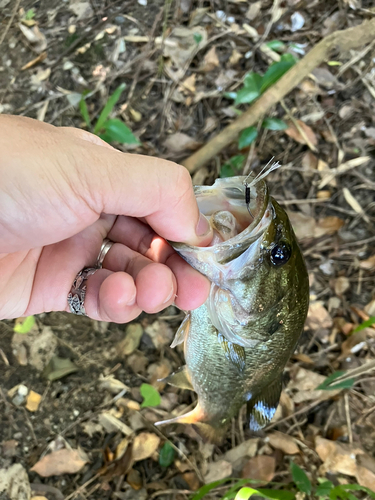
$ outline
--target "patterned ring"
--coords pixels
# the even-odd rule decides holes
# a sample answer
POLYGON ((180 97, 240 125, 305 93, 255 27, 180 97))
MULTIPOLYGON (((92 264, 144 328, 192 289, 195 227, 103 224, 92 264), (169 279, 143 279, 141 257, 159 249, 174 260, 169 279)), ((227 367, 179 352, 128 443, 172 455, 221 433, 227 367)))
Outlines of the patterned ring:
POLYGON ((82 315, 87 316, 84 305, 85 298, 87 286, 86 282, 89 276, 93 275, 98 269, 94 268, 83 268, 77 275, 74 280, 71 290, 68 295, 67 299, 71 314, 82 315))

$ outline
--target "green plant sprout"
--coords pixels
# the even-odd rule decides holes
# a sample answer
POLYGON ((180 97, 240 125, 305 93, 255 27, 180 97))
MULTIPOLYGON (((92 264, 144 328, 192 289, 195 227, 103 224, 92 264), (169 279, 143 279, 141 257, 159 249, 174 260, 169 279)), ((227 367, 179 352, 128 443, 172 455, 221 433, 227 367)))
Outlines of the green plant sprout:
POLYGON ((82 96, 79 106, 82 117, 85 122, 88 129, 108 143, 117 142, 124 144, 132 144, 137 145, 141 144, 139 140, 132 132, 128 126, 121 120, 117 118, 109 118, 110 115, 121 96, 121 95, 127 85, 123 83, 118 87, 108 99, 101 112, 94 126, 92 125, 87 105, 85 100, 85 96, 87 93, 82 96))
MULTIPOLYGON (((245 75, 243 86, 236 92, 229 92, 223 95, 228 98, 233 99, 235 106, 243 104, 251 104, 263 94, 266 90, 277 82, 298 60, 291 54, 286 53, 281 56, 279 61, 271 64, 265 74, 262 77, 259 73, 251 72, 245 75)), ((220 177, 227 177, 240 174, 245 161, 245 155, 236 155, 222 166, 220 172, 220 177)), ((258 129, 254 126, 243 129, 238 140, 238 149, 241 150, 251 145, 256 139, 258 135, 258 129)), ((275 131, 285 130, 288 126, 282 119, 268 117, 264 119, 261 125, 262 128, 275 131)), ((282 41, 275 40, 265 44, 274 51, 285 50, 285 45, 282 41)))

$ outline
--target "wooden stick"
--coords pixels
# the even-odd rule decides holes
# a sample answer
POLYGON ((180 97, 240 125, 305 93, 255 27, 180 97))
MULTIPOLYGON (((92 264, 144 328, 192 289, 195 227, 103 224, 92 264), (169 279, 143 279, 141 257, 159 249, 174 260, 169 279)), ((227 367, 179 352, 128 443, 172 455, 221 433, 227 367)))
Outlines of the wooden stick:
POLYGON ((277 103, 294 88, 316 67, 329 58, 330 54, 337 49, 342 53, 365 45, 375 40, 375 18, 352 28, 334 32, 323 39, 304 57, 280 78, 278 82, 267 90, 261 97, 240 116, 206 144, 192 155, 181 163, 192 173, 205 164, 227 146, 238 139, 240 132, 244 129, 257 123, 268 110, 277 103))

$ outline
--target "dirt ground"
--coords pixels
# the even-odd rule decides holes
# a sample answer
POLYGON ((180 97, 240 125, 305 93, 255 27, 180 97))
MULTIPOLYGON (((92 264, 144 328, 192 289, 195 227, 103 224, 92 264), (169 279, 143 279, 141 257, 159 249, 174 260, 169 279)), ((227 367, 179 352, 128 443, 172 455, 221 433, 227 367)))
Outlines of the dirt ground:
MULTIPOLYGON (((153 423, 193 408, 196 395, 156 381, 183 365, 183 350, 168 347, 184 315, 174 306, 157 315, 143 315, 130 325, 105 324, 63 313, 40 314, 28 335, 14 333, 14 321, 0 321, 0 474, 15 463, 23 466, 29 478, 22 479, 26 493, 18 498, 43 497, 49 500, 88 499, 188 499, 205 483, 229 477, 247 477, 270 483, 272 488, 295 491, 290 471, 291 459, 305 471, 314 486, 324 477, 336 484, 354 483, 375 490, 375 325, 353 332, 357 326, 375 314, 375 47, 374 43, 325 61, 266 115, 286 121, 290 127, 285 130, 260 129, 255 143, 240 153, 251 155, 251 168, 257 171, 273 157, 284 166, 267 178, 273 196, 287 209, 303 250, 310 277, 310 312, 298 347, 287 366, 284 387, 277 415, 264 431, 254 434, 247 429, 245 410, 235 419, 222 446, 206 444, 191 427, 182 425, 154 428, 153 423), (69 452, 62 460, 64 470, 47 477, 30 469, 44 459, 45 468, 52 470, 51 455, 59 449, 69 452), (151 384, 162 394, 159 406, 142 408, 141 384, 151 384), (328 376, 341 370, 342 387, 331 390, 315 390, 328 376), (69 364, 46 371, 46 366, 59 357, 69 364), (19 383, 27 388, 28 397, 19 390, 19 383)), ((237 91, 248 71, 267 72, 271 57, 262 48, 266 42, 277 40, 299 60, 327 34, 356 25, 375 16, 371 0, 312 1, 296 0, 251 2, 239 0, 218 1, 168 0, 162 1, 0 0, 0 113, 28 116, 59 126, 87 128, 78 106, 83 94, 93 123, 120 82, 127 85, 112 114, 125 122, 141 142, 141 146, 114 145, 121 149, 181 162, 233 121, 249 104, 234 105, 225 92, 237 91)), ((193 174, 194 184, 211 184, 231 157, 240 154, 234 143, 193 174)), ((230 483, 215 487, 205 498, 220 499, 230 483)), ((8 495, 0 490, 0 499, 17 498, 8 495)))

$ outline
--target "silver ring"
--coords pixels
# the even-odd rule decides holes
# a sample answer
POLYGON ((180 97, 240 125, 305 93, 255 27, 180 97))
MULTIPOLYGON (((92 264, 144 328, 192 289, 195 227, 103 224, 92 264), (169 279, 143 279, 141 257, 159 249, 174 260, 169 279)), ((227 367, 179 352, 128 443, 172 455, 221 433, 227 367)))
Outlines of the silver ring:
POLYGON ((98 269, 94 268, 83 268, 77 275, 74 280, 71 290, 68 295, 67 299, 71 314, 82 315, 87 316, 84 305, 85 296, 87 287, 86 282, 89 276, 93 275, 98 269))
POLYGON ((104 239, 100 249, 99 255, 98 255, 95 266, 97 269, 101 269, 103 264, 103 262, 108 252, 112 246, 113 246, 114 242, 107 238, 105 239, 104 239))

